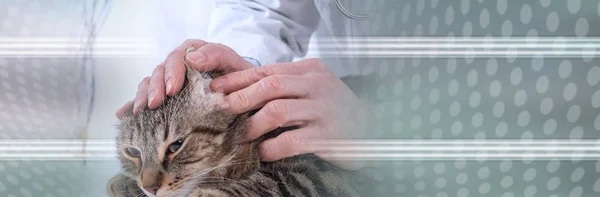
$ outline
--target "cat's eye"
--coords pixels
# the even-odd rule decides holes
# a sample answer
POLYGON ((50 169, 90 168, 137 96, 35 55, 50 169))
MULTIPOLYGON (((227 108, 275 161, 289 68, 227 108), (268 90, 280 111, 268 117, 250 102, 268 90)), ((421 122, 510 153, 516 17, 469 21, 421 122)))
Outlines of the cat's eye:
POLYGON ((125 152, 131 157, 137 158, 140 157, 141 154, 140 151, 134 148, 130 147, 129 147, 125 149, 125 152))
POLYGON ((175 142, 169 145, 168 149, 169 153, 174 153, 181 147, 183 143, 183 139, 180 139, 175 142))

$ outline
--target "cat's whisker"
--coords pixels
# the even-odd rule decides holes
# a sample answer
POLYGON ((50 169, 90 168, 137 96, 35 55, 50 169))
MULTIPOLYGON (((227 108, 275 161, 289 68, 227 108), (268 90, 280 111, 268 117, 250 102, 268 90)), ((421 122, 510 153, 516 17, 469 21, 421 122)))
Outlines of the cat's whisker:
POLYGON ((227 163, 231 161, 237 155, 241 149, 239 147, 234 154, 225 161, 218 165, 214 167, 208 169, 204 172, 199 174, 193 177, 196 178, 200 176, 204 175, 216 169, 227 166, 228 165, 227 163))
POLYGON ((188 184, 195 185, 205 184, 216 183, 229 183, 244 184, 243 182, 230 179, 228 180, 201 180, 193 182, 191 182, 188 184))
POLYGON ((243 182, 241 181, 228 178, 222 177, 203 177, 203 179, 220 179, 227 180, 237 183, 242 184, 243 182))
POLYGON ((136 196, 136 197, 140 197, 145 196, 145 194, 142 190, 141 193, 137 195, 136 196))
POLYGON ((211 172, 212 171, 221 167, 222 167, 232 160, 240 152, 241 148, 238 148, 232 156, 230 156, 227 160, 216 166, 211 168, 209 168, 198 173, 199 174, 194 175, 190 178, 182 180, 182 181, 191 180, 195 179, 204 175, 211 172))

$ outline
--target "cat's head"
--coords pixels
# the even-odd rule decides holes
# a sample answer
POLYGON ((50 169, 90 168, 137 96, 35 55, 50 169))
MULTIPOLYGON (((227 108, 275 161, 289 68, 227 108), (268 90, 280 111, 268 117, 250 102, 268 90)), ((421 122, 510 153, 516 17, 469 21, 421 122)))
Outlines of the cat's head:
POLYGON ((146 194, 150 196, 182 196, 191 191, 192 188, 202 184, 221 183, 228 180, 241 178, 258 167, 259 159, 255 146, 243 142, 244 130, 244 124, 248 114, 240 115, 231 114, 219 108, 218 104, 224 100, 224 94, 212 92, 208 85, 211 79, 211 75, 187 68, 186 83, 180 93, 172 97, 168 97, 160 108, 155 110, 143 109, 135 116, 130 113, 123 116, 119 126, 120 132, 117 140, 119 157, 121 161, 123 173, 136 181, 146 194))

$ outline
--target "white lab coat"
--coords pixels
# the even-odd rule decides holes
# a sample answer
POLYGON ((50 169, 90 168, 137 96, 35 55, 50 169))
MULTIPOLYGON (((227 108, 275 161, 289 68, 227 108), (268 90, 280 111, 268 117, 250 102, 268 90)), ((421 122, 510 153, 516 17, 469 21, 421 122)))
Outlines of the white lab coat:
MULTIPOLYGON (((367 20, 354 20, 345 15, 336 4, 336 0, 214 0, 214 8, 211 15, 207 35, 202 39, 212 42, 221 43, 230 47, 240 55, 257 60, 263 65, 284 62, 288 62, 305 57, 309 49, 309 41, 311 37, 320 37, 325 38, 362 36, 367 23, 367 20)), ((355 75, 360 72, 356 65, 335 58, 331 58, 325 61, 339 76, 355 75)), ((365 9, 369 1, 357 0, 339 0, 343 8, 353 13, 366 13, 365 9)), ((171 33, 181 34, 180 27, 171 26, 182 21, 168 20, 173 17, 166 17, 171 33)), ((178 14, 176 10, 171 9, 170 15, 178 14)), ((311 43, 311 47, 319 43, 311 43)), ((318 55, 318 51, 310 51, 318 55)), ((203 28, 201 27, 185 27, 188 28, 203 28)))
MULTIPOLYGON (((301 57, 306 55, 309 45, 309 40, 313 34, 324 37, 347 37, 356 35, 356 29, 352 29, 352 24, 358 22, 344 15, 336 5, 334 0, 257 0, 253 1, 245 0, 215 0, 215 9, 212 16, 208 35, 208 39, 213 42, 219 42, 231 47, 241 55, 256 59, 263 64, 267 64, 292 61, 294 57, 301 57), (320 32, 316 32, 320 24, 322 27, 320 32)), ((351 9, 352 1, 341 1, 346 9, 351 9)))

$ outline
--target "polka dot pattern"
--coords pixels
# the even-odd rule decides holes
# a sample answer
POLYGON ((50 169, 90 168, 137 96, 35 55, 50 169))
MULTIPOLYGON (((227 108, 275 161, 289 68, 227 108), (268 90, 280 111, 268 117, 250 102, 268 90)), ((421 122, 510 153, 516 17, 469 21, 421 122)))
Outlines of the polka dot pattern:
POLYGON ((80 196, 84 194, 86 187, 83 176, 85 169, 81 162, 43 162, 39 161, 33 162, 26 161, 22 162, 12 161, 2 161, 0 165, 0 191, 3 195, 31 197, 36 196, 80 196))
MULTIPOLYGON (((0 90, 4 93, 0 98, 0 106, 6 106, 1 108, 5 108, 0 114, 0 125, 7 124, 6 128, 0 127, 0 132, 5 135, 0 136, 0 139, 10 139, 71 138, 78 135, 74 129, 76 125, 72 124, 77 120, 78 106, 73 104, 82 103, 77 100, 79 90, 81 86, 73 82, 79 80, 76 71, 82 68, 71 60, 65 59, 53 62, 48 59, 37 59, 49 63, 45 66, 41 67, 31 67, 23 73, 19 72, 19 67, 8 66, 3 69, 10 74, 5 78, 0 78, 0 90), (43 83, 45 87, 37 88, 43 83), (35 78, 34 72, 39 74, 35 78)), ((9 65, 14 64, 32 64, 30 59, 21 60, 10 58, 5 59, 9 65)))
MULTIPOLYGON (((82 92, 89 84, 82 81, 83 68, 79 60, 64 58, 25 58, 10 56, 12 57, 0 57, 0 140, 32 139, 70 139, 79 138, 79 133, 75 131, 76 122, 80 116, 79 110, 88 108, 81 103, 82 92)), ((0 162, 0 196, 19 197, 34 197, 85 196, 86 189, 85 166, 83 162, 63 161, 8 161, 3 158, 0 162)), ((28 1, 18 0, 1 0, 0 5, 0 37, 4 38, 59 37, 72 37, 82 30, 84 22, 82 4, 58 0, 41 1, 37 0, 28 1)))
MULTIPOLYGON (((593 57, 556 58, 543 56, 534 56, 529 58, 512 56, 488 58, 484 57, 473 58, 467 55, 463 58, 437 58, 377 59, 369 60, 372 65, 387 64, 389 71, 402 70, 382 77, 382 83, 401 84, 387 95, 395 103, 401 103, 403 107, 387 108, 393 116, 385 123, 390 135, 380 136, 384 138, 425 139, 509 139, 513 140, 556 139, 600 139, 600 63, 593 57), (402 109, 404 113, 393 113, 402 109)), ((600 37, 600 29, 593 28, 593 23, 600 14, 600 3, 584 1, 554 1, 550 0, 520 1, 499 0, 495 1, 460 0, 456 1, 400 1, 385 1, 376 15, 397 15, 396 23, 387 29, 372 31, 372 35, 383 36, 429 36, 453 38, 458 37, 498 38, 503 37, 600 37)), ((393 166, 385 169, 407 175, 400 178, 384 174, 384 180, 403 186, 381 194, 388 196, 600 196, 600 162, 578 159, 549 161, 529 159, 507 160, 468 160, 457 158, 449 161, 408 161, 399 166, 393 166)), ((563 47, 556 50, 564 50, 565 40, 554 42, 563 47)))

